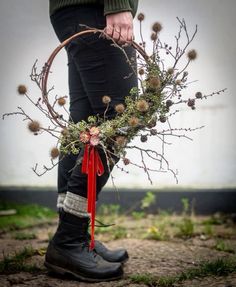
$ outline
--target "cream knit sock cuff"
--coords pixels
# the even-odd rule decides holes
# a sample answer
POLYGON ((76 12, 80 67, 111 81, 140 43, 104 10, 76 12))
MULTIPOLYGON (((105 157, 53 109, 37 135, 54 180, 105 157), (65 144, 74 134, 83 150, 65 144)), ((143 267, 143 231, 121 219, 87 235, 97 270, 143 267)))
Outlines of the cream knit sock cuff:
POLYGON ((90 217, 89 213, 87 211, 87 198, 81 196, 67 191, 63 204, 62 208, 63 206, 64 211, 80 217, 90 217))

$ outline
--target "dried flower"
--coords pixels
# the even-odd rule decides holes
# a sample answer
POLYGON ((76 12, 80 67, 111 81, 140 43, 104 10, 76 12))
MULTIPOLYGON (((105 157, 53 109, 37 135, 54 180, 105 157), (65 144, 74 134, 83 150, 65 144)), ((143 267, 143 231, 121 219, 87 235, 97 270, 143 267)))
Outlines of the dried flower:
POLYGON ((91 127, 89 130, 90 135, 93 136, 99 135, 100 131, 99 128, 94 126, 95 127, 91 127))
POLYGON ((123 146, 127 143, 127 140, 125 136, 117 136, 115 140, 117 145, 120 146, 124 147, 123 146))
POLYGON ((143 13, 139 13, 137 17, 137 18, 140 22, 144 20, 145 17, 143 13))
POLYGON ((130 164, 130 160, 127 158, 123 158, 123 162, 125 166, 126 165, 130 164))
POLYGON ((156 41, 157 39, 157 33, 153 32, 151 35, 151 39, 152 41, 156 41))
POLYGON ((59 106, 64 106, 66 104, 66 100, 65 97, 61 97, 57 99, 57 102, 59 106))
POLYGON ((155 76, 157 77, 151 77, 148 82, 151 88, 159 88, 161 84, 159 77, 155 76))
POLYGON ((115 111, 120 114, 124 112, 125 108, 126 107, 122 104, 117 104, 115 107, 115 111))
POLYGON ((137 110, 141 112, 145 112, 149 109, 149 105, 147 101, 142 99, 142 100, 137 101, 136 106, 137 110))
POLYGON ((86 143, 90 140, 90 134, 87 132, 81 132, 79 137, 81 142, 86 143))
POLYGON ((105 95, 105 96, 102 97, 102 102, 105 104, 109 104, 111 102, 111 98, 110 97, 105 95))
POLYGON ((199 99, 202 98, 202 93, 201 92, 197 92, 195 95, 195 97, 199 99))
POLYGON ((58 157, 60 153, 57 147, 53 147, 50 152, 51 158, 54 159, 58 157))
POLYGON ((147 135, 141 135, 140 139, 142 143, 143 142, 146 142, 148 139, 147 135))
POLYGON ((166 116, 162 115, 159 117, 160 122, 165 123, 167 119, 166 116))
POLYGON ((190 61, 195 60, 197 58, 197 54, 196 50, 192 49, 193 50, 188 51, 187 56, 190 61))
POLYGON ((141 75, 144 75, 145 72, 143 68, 140 68, 138 72, 140 76, 141 75))
POLYGON ((20 95, 25 95, 23 94, 27 93, 27 89, 25 85, 19 85, 17 89, 17 90, 20 95))
POLYGON ((90 144, 94 146, 95 146, 99 144, 99 137, 96 135, 94 135, 90 137, 90 144))
POLYGON ((172 68, 168 68, 167 73, 170 75, 174 74, 174 69, 172 68))
POLYGON ((40 123, 37 121, 31 121, 30 123, 29 121, 28 128, 31 132, 36 133, 40 130, 40 123))
POLYGON ((129 119, 129 124, 130 126, 135 127, 139 124, 139 119, 137 117, 133 116, 129 119))
POLYGON ((162 26, 159 22, 155 22, 152 27, 152 30, 157 33, 161 31, 162 30, 162 26))

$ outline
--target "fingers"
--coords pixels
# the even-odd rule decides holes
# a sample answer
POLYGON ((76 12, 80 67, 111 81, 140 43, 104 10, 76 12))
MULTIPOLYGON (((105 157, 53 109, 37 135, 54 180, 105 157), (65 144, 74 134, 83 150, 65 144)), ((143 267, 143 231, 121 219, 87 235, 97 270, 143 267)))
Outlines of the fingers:
POLYGON ((120 13, 108 15, 106 17, 107 24, 105 29, 104 30, 108 37, 107 38, 111 37, 115 41, 120 45, 128 44, 128 45, 132 43, 133 37, 133 21, 132 14, 129 12, 120 12, 120 13))

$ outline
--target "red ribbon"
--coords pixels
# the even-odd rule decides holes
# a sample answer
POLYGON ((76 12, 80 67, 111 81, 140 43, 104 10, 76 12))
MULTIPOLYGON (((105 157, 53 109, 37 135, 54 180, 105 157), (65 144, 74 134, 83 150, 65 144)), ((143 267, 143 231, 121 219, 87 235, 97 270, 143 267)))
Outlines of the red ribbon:
POLYGON ((91 234, 90 249, 94 249, 94 230, 95 224, 96 202, 96 183, 97 175, 100 176, 104 173, 104 167, 101 159, 96 147, 92 145, 86 143, 85 148, 82 164, 82 173, 84 173, 88 175, 87 182, 87 201, 88 203, 87 208, 87 212, 90 213, 91 217, 91 234))

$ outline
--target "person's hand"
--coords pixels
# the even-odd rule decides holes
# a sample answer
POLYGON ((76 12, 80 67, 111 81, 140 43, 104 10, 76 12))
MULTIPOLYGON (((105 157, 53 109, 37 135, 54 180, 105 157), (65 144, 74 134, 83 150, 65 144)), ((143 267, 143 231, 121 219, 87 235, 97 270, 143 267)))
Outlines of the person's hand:
POLYGON ((131 12, 127 11, 123 12, 121 12, 113 14, 106 15, 106 26, 104 31, 108 36, 113 38, 118 44, 122 45, 126 43, 130 44, 132 42, 133 38, 133 18, 131 12))

